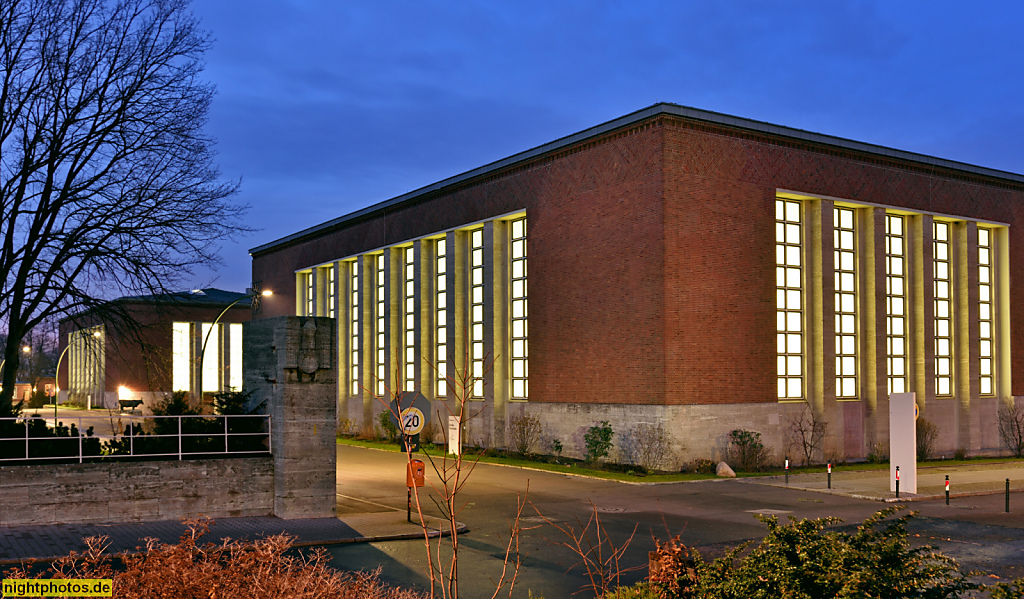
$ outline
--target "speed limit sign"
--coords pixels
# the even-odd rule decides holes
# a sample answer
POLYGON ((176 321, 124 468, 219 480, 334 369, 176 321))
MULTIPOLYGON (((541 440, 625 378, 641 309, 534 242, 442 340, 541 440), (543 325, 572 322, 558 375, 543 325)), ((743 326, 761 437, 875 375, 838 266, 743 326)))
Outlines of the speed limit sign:
POLYGON ((411 407, 402 411, 401 418, 403 432, 407 435, 415 435, 421 432, 425 424, 425 418, 423 412, 416 407, 411 407))

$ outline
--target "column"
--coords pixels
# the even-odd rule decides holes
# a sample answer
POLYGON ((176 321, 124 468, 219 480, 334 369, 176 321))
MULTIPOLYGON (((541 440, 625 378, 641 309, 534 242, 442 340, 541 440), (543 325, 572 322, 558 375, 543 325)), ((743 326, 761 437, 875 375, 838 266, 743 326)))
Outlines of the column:
POLYGON ((808 302, 807 326, 808 330, 807 365, 808 380, 807 397, 811 409, 828 424, 832 434, 826 438, 822 450, 827 454, 841 455, 842 445, 843 425, 836 401, 835 334, 835 281, 833 225, 833 202, 828 200, 813 200, 806 205, 808 271, 806 275, 808 302))
POLYGON ((862 455, 880 441, 878 426, 882 420, 888 421, 887 400, 885 413, 879 413, 879 399, 887 399, 888 355, 887 343, 886 264, 886 245, 885 210, 881 208, 866 208, 858 211, 858 223, 860 258, 859 286, 861 311, 860 318, 861 351, 860 366, 862 377, 860 383, 864 414, 864 433, 862 455))
POLYGON ((508 422, 507 408, 510 392, 508 378, 509 362, 508 339, 508 292, 509 270, 508 262, 509 228, 507 221, 492 221, 485 224, 484 231, 485 261, 485 280, 484 331, 486 346, 491 359, 491 367, 485 375, 485 400, 493 406, 492 435, 492 446, 505 447, 508 422))
POLYGON ((978 362, 979 358, 979 293, 978 270, 978 239, 977 222, 956 222, 952 228, 954 257, 952 280, 954 287, 954 344, 955 348, 954 363, 954 391, 956 402, 957 434, 955 448, 980 449, 980 424, 971 409, 972 402, 979 397, 980 390, 978 362))

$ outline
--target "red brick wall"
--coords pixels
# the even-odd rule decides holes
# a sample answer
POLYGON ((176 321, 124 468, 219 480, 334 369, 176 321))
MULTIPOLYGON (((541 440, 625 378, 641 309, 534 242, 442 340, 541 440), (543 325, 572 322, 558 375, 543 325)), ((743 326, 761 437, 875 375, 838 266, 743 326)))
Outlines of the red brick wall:
MULTIPOLYGON (((683 121, 665 119, 666 340, 668 403, 776 402, 775 358, 774 199, 777 188, 1010 224, 1010 281, 1024 281, 1024 192, 974 181, 934 168, 932 172, 879 161, 836 156, 834 149, 827 152, 694 127, 683 121)), ((1018 301, 1011 307, 1013 372, 1013 394, 1024 394, 1024 305, 1018 301)))

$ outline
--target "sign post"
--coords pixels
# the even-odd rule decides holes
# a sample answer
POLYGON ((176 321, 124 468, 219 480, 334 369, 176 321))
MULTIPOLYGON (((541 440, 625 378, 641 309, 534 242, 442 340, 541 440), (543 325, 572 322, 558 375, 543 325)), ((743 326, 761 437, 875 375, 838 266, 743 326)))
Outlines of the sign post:
POLYGON ((391 420, 402 433, 402 447, 403 451, 417 452, 419 448, 419 434, 430 420, 430 402, 418 391, 409 391, 403 393, 400 397, 392 401, 389 407, 390 416, 391 420))

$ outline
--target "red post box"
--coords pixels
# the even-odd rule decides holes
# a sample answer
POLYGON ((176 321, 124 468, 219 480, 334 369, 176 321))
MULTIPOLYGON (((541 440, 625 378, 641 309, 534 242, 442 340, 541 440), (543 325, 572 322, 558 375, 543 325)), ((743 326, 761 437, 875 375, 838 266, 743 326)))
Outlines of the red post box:
POLYGON ((407 487, 423 487, 425 482, 425 465, 423 461, 419 460, 411 460, 407 468, 407 487))

